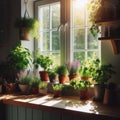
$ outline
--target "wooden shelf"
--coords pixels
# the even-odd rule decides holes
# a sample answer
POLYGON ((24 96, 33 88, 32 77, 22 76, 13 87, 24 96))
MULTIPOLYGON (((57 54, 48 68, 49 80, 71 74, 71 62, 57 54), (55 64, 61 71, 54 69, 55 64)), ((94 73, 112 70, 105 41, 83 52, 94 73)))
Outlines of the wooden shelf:
POLYGON ((120 40, 120 37, 101 37, 99 38, 97 39, 99 40, 120 40))
POLYGON ((102 25, 106 26, 114 24, 118 23, 116 24, 120 24, 120 19, 118 20, 108 20, 102 21, 102 20, 100 21, 96 21, 97 26, 98 25, 102 25))
MULTIPOLYGON (((104 36, 105 37, 99 37, 98 40, 105 41, 109 40, 111 43, 114 53, 114 54, 118 54, 120 52, 119 49, 119 44, 120 36, 111 37, 113 36, 108 37, 104 36)), ((108 27, 108 33, 110 33, 109 28, 110 26, 117 25, 119 24, 120 26, 120 19, 115 19, 113 20, 106 20, 96 21, 96 24, 100 26, 107 27, 108 27)), ((117 32, 117 31, 116 30, 116 32, 117 32)))

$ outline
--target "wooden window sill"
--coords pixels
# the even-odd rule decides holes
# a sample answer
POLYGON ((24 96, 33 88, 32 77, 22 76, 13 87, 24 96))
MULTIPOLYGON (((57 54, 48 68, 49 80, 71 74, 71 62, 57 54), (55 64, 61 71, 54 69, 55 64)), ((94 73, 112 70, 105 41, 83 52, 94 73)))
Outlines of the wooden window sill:
POLYGON ((120 106, 108 106, 101 103, 97 103, 92 101, 93 100, 81 101, 80 100, 78 96, 69 96, 65 97, 53 98, 53 95, 51 94, 45 96, 35 95, 14 95, 9 94, 11 95, 1 95, 0 97, 0 101, 5 104, 8 104, 18 106, 26 107, 30 108, 43 110, 48 111, 62 112, 66 113, 83 115, 99 116, 115 118, 120 119, 120 106))

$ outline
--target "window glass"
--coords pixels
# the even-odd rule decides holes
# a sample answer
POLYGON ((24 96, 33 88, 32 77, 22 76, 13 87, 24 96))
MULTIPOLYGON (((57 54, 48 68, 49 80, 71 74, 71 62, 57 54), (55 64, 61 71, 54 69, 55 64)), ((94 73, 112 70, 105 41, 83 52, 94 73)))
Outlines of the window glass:
POLYGON ((55 64, 60 64, 60 31, 58 31, 58 27, 60 24, 60 3, 58 2, 56 3, 47 4, 43 5, 39 5, 38 13, 38 17, 40 22, 40 40, 39 44, 40 48, 42 54, 52 55, 52 59, 57 63, 55 64), (56 60, 57 57, 57 62, 56 60))

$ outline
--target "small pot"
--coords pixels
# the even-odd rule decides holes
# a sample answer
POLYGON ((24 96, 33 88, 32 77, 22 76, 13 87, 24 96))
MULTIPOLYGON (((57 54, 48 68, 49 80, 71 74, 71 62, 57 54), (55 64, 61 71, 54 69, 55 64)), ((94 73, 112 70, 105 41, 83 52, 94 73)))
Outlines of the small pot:
POLYGON ((59 76, 59 83, 64 84, 68 82, 69 82, 69 77, 67 76, 59 76))
POLYGON ((47 93, 47 89, 48 88, 44 89, 39 88, 38 91, 40 95, 46 95, 47 93))
POLYGON ((40 77, 42 81, 49 81, 49 76, 47 71, 39 71, 40 77))
POLYGON ((88 98, 88 90, 80 90, 80 100, 87 100, 88 98))
POLYGON ((19 89, 20 87, 21 92, 25 93, 28 92, 29 88, 29 85, 27 85, 19 84, 19 89))
POLYGON ((61 95, 61 91, 54 91, 54 97, 53 95, 54 98, 62 96, 61 95))

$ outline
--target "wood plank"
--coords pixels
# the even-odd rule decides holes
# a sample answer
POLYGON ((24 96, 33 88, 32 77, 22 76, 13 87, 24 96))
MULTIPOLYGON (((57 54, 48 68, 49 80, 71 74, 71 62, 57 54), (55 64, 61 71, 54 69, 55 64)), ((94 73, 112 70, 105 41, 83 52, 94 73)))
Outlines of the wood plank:
POLYGON ((26 120, 33 120, 32 117, 33 119, 33 114, 31 113, 34 111, 30 108, 26 108, 26 120))
POLYGON ((18 107, 18 120, 26 120, 26 111, 24 107, 18 107))
POLYGON ((33 109, 33 120, 43 120, 42 115, 42 111, 37 109, 33 109))

